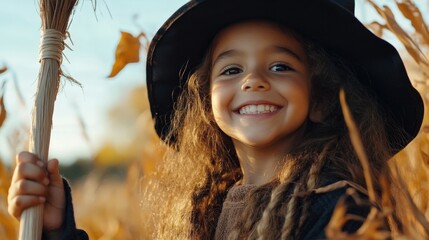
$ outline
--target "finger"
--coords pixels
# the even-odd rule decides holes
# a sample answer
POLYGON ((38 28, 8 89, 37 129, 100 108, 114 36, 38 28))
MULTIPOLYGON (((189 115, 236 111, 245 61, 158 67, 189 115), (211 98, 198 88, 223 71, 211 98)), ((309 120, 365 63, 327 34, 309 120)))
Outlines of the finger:
POLYGON ((53 160, 49 160, 47 166, 49 177, 49 178, 51 185, 58 187, 62 187, 63 185, 62 177, 61 177, 59 169, 59 163, 58 159, 51 159, 53 160))
POLYGON ((43 163, 40 158, 36 155, 32 153, 25 151, 23 151, 18 154, 16 158, 16 163, 17 165, 21 163, 27 162, 28 163, 35 163, 39 161, 41 161, 43 163))
POLYGON ((29 152, 23 151, 18 154, 16 158, 16 165, 14 173, 12 177, 12 182, 18 181, 17 180, 21 177, 22 177, 20 165, 25 164, 35 164, 42 168, 44 167, 44 164, 36 155, 29 152))
POLYGON ((49 182, 45 183, 40 183, 32 181, 26 180, 20 180, 11 186, 11 190, 12 196, 15 195, 33 195, 46 197, 48 189, 47 184, 48 186, 49 182))
POLYGON ((16 182, 20 180, 21 179, 27 179, 29 180, 41 182, 46 181, 45 179, 47 179, 47 174, 45 169, 39 165, 32 163, 24 162, 16 166, 12 179, 12 182, 16 182))
POLYGON ((19 219, 22 213, 22 211, 28 208, 36 206, 45 202, 46 198, 38 196, 28 195, 19 195, 9 200, 8 207, 8 212, 13 216, 19 219))

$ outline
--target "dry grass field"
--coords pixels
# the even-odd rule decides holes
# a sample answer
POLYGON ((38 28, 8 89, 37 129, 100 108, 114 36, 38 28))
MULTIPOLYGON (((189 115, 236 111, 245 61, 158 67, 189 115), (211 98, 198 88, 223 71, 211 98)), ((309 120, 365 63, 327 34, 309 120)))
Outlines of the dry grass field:
MULTIPOLYGON (((120 169, 125 169, 120 177, 109 177, 105 174, 107 166, 118 168, 118 162, 112 163, 107 159, 106 148, 94 155, 93 163, 94 169, 84 177, 72 182, 76 219, 78 226, 86 230, 91 239, 98 240, 129 239, 149 239, 153 230, 153 222, 157 218, 150 215, 154 213, 142 201, 142 196, 147 182, 156 177, 154 170, 157 164, 162 164, 163 149, 152 127, 151 118, 146 96, 146 89, 142 87, 133 90, 128 99, 127 105, 138 112, 134 120, 136 130, 132 140, 132 146, 126 149, 126 154, 116 156, 127 158, 126 165, 122 164, 120 169)), ((429 116, 428 108, 429 104, 429 38, 429 31, 420 12, 410 0, 396 0, 397 4, 389 5, 398 8, 400 13, 410 20, 413 31, 405 31, 396 21, 389 8, 378 6, 370 1, 385 21, 381 23, 370 23, 369 27, 382 36, 383 32, 390 31, 399 39, 402 45, 396 46, 401 49, 401 54, 406 60, 406 65, 415 86, 419 91, 424 99, 426 108, 424 121, 420 132, 416 139, 405 149, 399 153, 389 162, 392 168, 397 174, 398 181, 402 184, 400 198, 404 226, 402 231, 383 232, 377 229, 378 220, 389 215, 389 203, 381 203, 385 208, 368 219, 364 229, 356 234, 346 238, 351 239, 422 239, 429 238, 429 116)), ((7 192, 10 182, 12 171, 0 162, 0 239, 17 239, 18 222, 7 213, 7 192)), ((332 239, 338 239, 345 236, 335 231, 335 222, 330 227, 332 239)), ((339 221, 344 217, 340 213, 334 221, 339 221)), ((389 192, 389 184, 385 183, 385 191, 389 192)), ((0 68, 0 80, 2 73, 0 68)))

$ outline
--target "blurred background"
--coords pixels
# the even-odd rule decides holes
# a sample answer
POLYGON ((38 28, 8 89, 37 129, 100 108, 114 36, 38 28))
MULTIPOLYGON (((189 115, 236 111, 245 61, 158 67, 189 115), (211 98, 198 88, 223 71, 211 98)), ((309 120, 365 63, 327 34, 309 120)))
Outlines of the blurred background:
MULTIPOLYGON (((111 116, 114 106, 121 103, 128 93, 136 87, 143 86, 145 82, 144 48, 141 48, 141 62, 137 64, 132 64, 113 79, 107 79, 115 59, 115 49, 121 35, 121 31, 125 31, 135 35, 144 31, 150 38, 167 18, 180 6, 186 2, 185 0, 140 1, 136 0, 114 1, 110 0, 96 1, 82 0, 75 9, 72 23, 69 29, 71 38, 66 41, 73 51, 66 49, 62 69, 82 84, 82 87, 64 80, 56 101, 50 151, 50 156, 58 158, 65 164, 70 164, 79 159, 91 159, 95 151, 107 142, 120 143, 125 143, 133 131, 131 125, 129 129, 119 129, 112 126, 111 116), (83 138, 79 116, 82 117, 88 139, 83 138)), ((8 71, 2 75, 3 81, 7 81, 4 91, 5 107, 10 110, 0 133, 0 156, 7 164, 14 157, 15 149, 10 148, 15 129, 28 127, 36 87, 35 84, 40 65, 38 61, 40 34, 40 21, 38 5, 37 1, 3 1, 0 11, 0 28, 2 33, 0 43, 0 67, 8 67, 8 71)))
MULTIPOLYGON (((60 160, 62 174, 72 182, 77 224, 88 232, 91 239, 148 239, 151 231, 150 226, 144 222, 145 212, 140 201, 143 188, 148 178, 162 158, 163 148, 154 132, 145 89, 145 58, 147 43, 163 23, 186 0, 111 0, 97 1, 81 0, 75 10, 69 31, 71 37, 66 41, 73 51, 65 49, 62 70, 79 82, 82 86, 63 79, 56 102, 49 155, 60 160), (138 62, 128 64, 114 77, 108 78, 116 59, 115 52, 122 35, 121 31, 129 33, 141 43, 138 62)), ((27 149, 32 106, 36 87, 36 79, 39 69, 38 57, 40 33, 40 19, 37 1, 2 1, 0 12, 0 239, 16 239, 18 222, 7 214, 7 193, 16 153, 27 149)), ((427 26, 429 7, 429 0, 380 0, 376 1, 356 0, 356 16, 376 33, 396 46, 404 59, 414 85, 421 93, 427 105, 429 97, 428 68, 429 32, 427 26)), ((403 171, 415 174, 405 175, 414 200, 424 214, 428 215, 429 197, 427 164, 429 164, 429 126, 426 112, 424 126, 416 140, 405 150, 398 154, 394 161, 401 164, 403 171)))

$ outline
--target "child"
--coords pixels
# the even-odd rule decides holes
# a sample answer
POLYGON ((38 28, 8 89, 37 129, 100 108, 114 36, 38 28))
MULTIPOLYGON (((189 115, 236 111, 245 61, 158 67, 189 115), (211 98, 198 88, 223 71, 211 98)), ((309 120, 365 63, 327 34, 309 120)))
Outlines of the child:
MULTIPOLYGON (((150 183, 147 201, 154 206, 162 221, 155 229, 155 237, 161 239, 185 238, 198 239, 316 239, 325 238, 324 230, 340 197, 344 195, 346 187, 335 187, 339 183, 345 183, 359 191, 366 187, 362 168, 349 139, 338 97, 340 87, 345 90, 349 107, 358 126, 371 166, 372 175, 390 177, 387 160, 411 141, 419 131, 423 109, 421 97, 411 85, 397 51, 389 44, 373 35, 353 16, 354 0, 200 0, 189 2, 176 12, 163 26, 152 41, 147 60, 147 80, 149 99, 157 133, 170 147, 159 173, 160 181, 150 183), (331 191, 314 191, 330 185, 331 191), (160 193, 161 187, 169 190, 160 193)), ((47 176, 41 169, 36 158, 27 152, 18 156, 18 163, 9 193, 10 212, 18 218, 23 209, 41 203, 57 206, 45 211, 45 234, 55 239, 61 235, 66 239, 79 239, 80 230, 75 230, 69 190, 66 183, 64 192, 56 161, 49 162, 47 176), (66 198, 52 204, 53 189, 66 198)), ((359 205, 348 199, 350 213, 366 217, 369 205, 359 205)), ((362 221, 349 221, 342 229, 347 232, 356 232, 362 221)), ((381 187, 374 182, 377 194, 381 194, 381 187)))

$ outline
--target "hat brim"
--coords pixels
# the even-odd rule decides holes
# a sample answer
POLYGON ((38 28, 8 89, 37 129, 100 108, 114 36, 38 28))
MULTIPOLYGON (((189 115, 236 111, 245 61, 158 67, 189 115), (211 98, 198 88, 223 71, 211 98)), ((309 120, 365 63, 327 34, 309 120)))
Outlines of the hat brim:
POLYGON ((380 104, 392 119, 396 126, 387 126, 389 141, 392 147, 399 150, 405 147, 417 134, 420 128, 423 117, 423 104, 420 94, 413 88, 407 74, 403 63, 397 51, 392 45, 376 36, 370 31, 348 10, 330 0, 202 0, 188 2, 166 21, 154 37, 149 48, 147 60, 147 80, 148 95, 157 133, 164 141, 171 128, 171 122, 173 106, 188 77, 200 63, 213 39, 220 30, 233 23, 248 19, 266 19, 284 24, 306 37, 319 43, 325 48, 351 63, 362 84, 374 92, 380 104), (398 129, 403 129, 407 136, 399 141, 396 135, 398 129))

